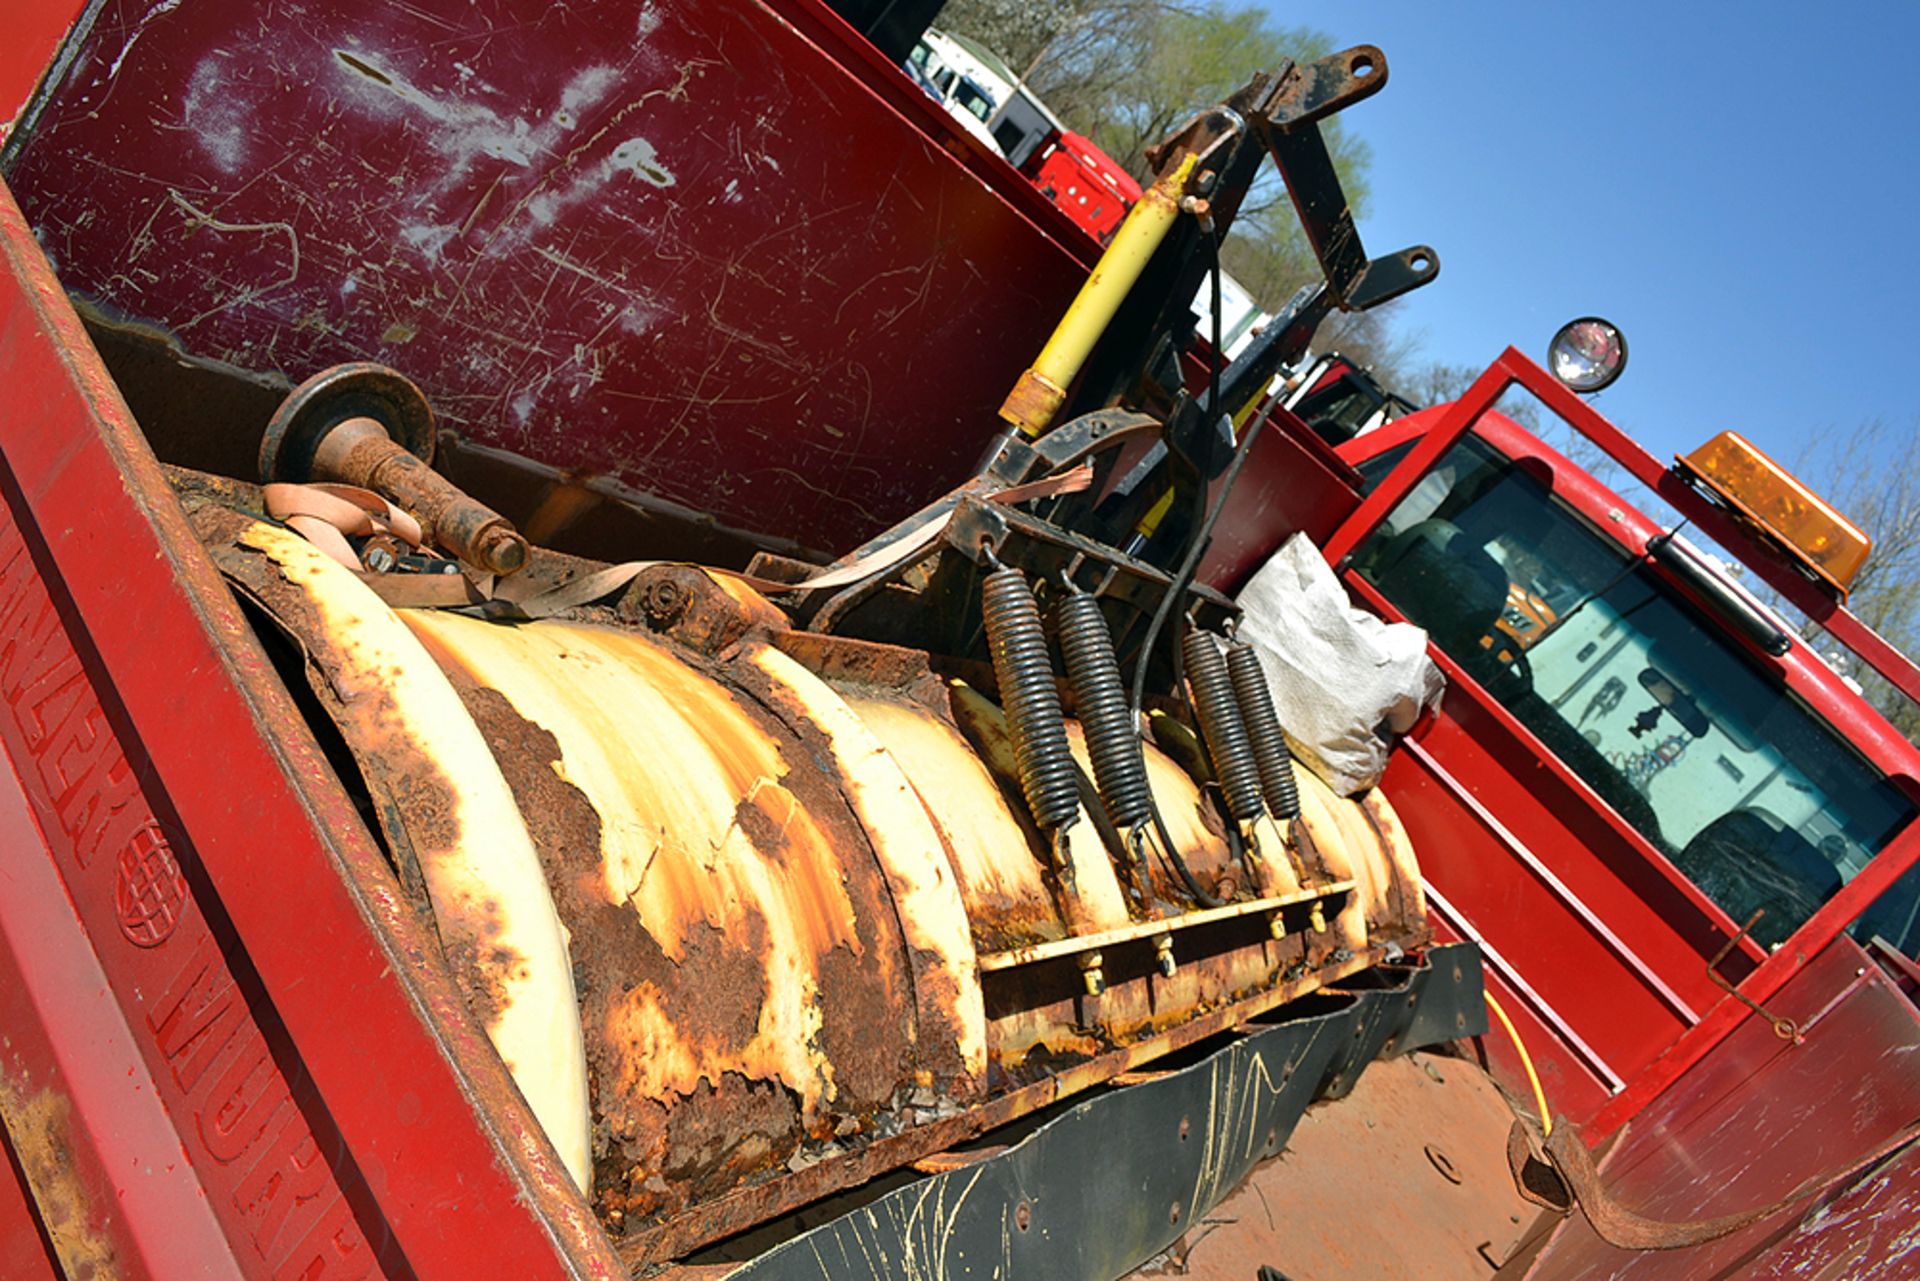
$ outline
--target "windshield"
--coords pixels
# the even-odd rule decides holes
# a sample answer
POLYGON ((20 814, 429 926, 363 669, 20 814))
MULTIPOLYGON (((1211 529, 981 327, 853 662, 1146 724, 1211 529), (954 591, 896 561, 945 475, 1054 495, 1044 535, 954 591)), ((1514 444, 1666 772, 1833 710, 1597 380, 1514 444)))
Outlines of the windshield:
MULTIPOLYGON (((1653 845, 1738 922, 1765 908, 1753 936, 1764 945, 1778 944, 1849 879, 1912 817, 1914 806, 1721 631, 1671 593, 1652 568, 1593 530, 1551 493, 1544 464, 1514 462, 1470 435, 1449 451, 1356 552, 1354 566, 1653 845)), ((1914 877, 1908 877, 1855 924, 1857 934, 1880 933, 1909 953, 1916 946, 1914 877)), ((1371 482, 1384 472, 1376 463, 1363 471, 1371 482)))
POLYGON ((994 105, 990 97, 970 80, 962 78, 955 93, 955 99, 963 108, 982 122, 986 122, 994 110, 994 105))

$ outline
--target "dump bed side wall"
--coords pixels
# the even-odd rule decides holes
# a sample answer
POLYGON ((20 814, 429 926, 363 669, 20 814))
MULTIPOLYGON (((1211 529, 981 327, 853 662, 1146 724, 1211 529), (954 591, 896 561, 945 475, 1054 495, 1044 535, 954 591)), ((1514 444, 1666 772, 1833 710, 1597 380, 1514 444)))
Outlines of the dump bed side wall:
MULTIPOLYGON (((400 367, 429 393, 445 425, 470 440, 542 462, 578 481, 598 477, 710 514, 722 524, 843 550, 960 481, 996 428, 995 409, 1075 291, 1097 247, 1001 159, 985 154, 837 17, 812 4, 614 2, 569 8, 533 0, 318 6, 297 21, 269 21, 250 0, 105 0, 65 75, 8 156, 7 176, 67 286, 108 313, 153 327, 193 355, 296 381, 335 361, 378 360, 400 367)), ((212 424, 189 463, 228 473, 249 471, 258 423, 212 424)))

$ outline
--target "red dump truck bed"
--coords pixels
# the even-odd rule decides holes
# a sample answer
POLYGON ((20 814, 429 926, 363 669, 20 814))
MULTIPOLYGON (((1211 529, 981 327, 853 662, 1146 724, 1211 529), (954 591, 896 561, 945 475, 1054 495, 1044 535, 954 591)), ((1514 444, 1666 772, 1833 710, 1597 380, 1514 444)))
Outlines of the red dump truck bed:
MULTIPOLYGON (((1917 973, 1905 955, 1846 933, 1920 855, 1920 832, 1904 826, 1775 952, 1761 948, 1442 648, 1451 689, 1364 798, 1315 791, 1284 837, 1266 816, 1267 864, 1232 855, 1213 779, 1156 739, 1153 787, 1177 789, 1193 866, 1221 903, 1086 843, 1063 873, 978 726, 997 672, 981 657, 836 635, 769 604, 781 585, 669 562, 844 550, 966 480, 1013 385, 1096 259, 1099 247, 965 134, 822 4, 418 5, 270 14, 216 0, 111 0, 86 8, 0 158, 0 899, 0 1271, 9 1277, 1118 1276, 1138 1266, 1223 1274, 1505 1276, 1907 1275, 1920 1187, 1917 973), (459 721, 464 706, 517 790, 480 847, 521 839, 547 859, 576 986, 636 1020, 589 1022, 581 1162, 498 1035, 503 992, 405 855, 459 807, 382 754, 413 733, 386 658, 355 667, 354 630, 314 620, 344 598, 261 504, 257 451, 288 387, 329 365, 375 359, 407 369, 440 411, 439 470, 519 524, 559 588, 641 554, 634 590, 508 621, 366 604, 459 721), (547 843, 582 794, 606 844, 706 778, 674 771, 733 706, 748 709, 720 765, 763 749, 780 769, 728 780, 732 820, 635 909, 691 901, 671 968, 652 953, 609 985, 599 916, 572 911, 547 843), (1565 1143, 1593 1142, 1601 1174, 1533 1217, 1500 1179, 1499 1087, 1529 1116, 1536 1067, 1565 1143), (539 677, 575 697, 508 735, 488 697, 539 677), (661 694, 650 722, 594 720, 632 690, 661 694), (1452 1056, 1408 1059, 1352 1094, 1368 1061, 1427 1045, 1452 1056), (1518 1030, 1488 1032, 1481 966, 1518 1030), (640 1019, 684 978, 693 994, 664 1024, 640 1019), (806 810, 827 834, 810 846, 788 830, 806 810), (1705 964, 1730 937, 1728 993, 1705 964)), ((1513 351, 1457 405, 1416 423, 1398 471, 1368 479, 1284 410, 1275 412, 1226 504, 1202 578, 1233 591, 1294 531, 1326 548, 1353 593, 1389 619, 1402 611, 1347 559, 1459 439, 1509 440, 1487 412, 1516 383, 1682 502, 1667 470, 1513 351)), ((1894 681, 1920 688, 1911 666, 1767 551, 1762 570, 1894 681)), ((1852 745, 1911 804, 1914 751, 1862 711, 1852 745)), ((1046 520, 978 501, 962 514, 1044 543, 1046 520)), ((1786 683, 1833 723, 1837 684, 1805 673, 1786 683)), ((1233 608, 1211 589, 1193 593, 1197 618, 1233 608)))

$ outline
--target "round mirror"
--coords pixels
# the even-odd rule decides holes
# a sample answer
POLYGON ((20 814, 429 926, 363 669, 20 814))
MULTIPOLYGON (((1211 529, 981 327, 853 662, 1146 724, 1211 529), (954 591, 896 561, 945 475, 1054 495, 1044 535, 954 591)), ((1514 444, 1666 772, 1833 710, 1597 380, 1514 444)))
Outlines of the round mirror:
POLYGON ((1610 322, 1598 317, 1582 317, 1562 326, 1552 339, 1549 350, 1549 368, 1555 378, 1572 390, 1582 393, 1596 392, 1612 384, 1624 369, 1627 357, 1626 341, 1620 330, 1610 322))

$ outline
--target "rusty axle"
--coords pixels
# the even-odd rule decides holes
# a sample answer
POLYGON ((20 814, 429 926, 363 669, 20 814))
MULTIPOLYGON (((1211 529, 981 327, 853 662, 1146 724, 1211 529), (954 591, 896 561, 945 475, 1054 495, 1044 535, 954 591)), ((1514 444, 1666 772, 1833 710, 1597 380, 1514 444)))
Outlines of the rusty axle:
POLYGON ((527 541, 503 516, 475 500, 431 469, 435 442, 433 413, 425 396, 415 384, 387 366, 364 362, 332 366, 302 383, 287 396, 266 429, 259 458, 263 481, 333 481, 369 489, 414 514, 432 541, 483 572, 508 576, 525 566, 531 550, 527 541))
POLYGON ((369 417, 355 417, 337 424, 319 441, 314 453, 314 477, 368 488, 413 513, 434 541, 480 570, 502 575, 513 574, 526 565, 530 545, 504 517, 465 494, 390 437, 382 424, 369 417))

